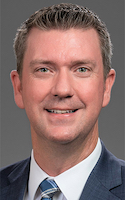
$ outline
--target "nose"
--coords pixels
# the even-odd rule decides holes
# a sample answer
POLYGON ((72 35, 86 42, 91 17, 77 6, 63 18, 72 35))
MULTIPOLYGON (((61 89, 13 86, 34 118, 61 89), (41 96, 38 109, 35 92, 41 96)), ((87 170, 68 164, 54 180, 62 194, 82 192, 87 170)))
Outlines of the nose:
POLYGON ((55 78, 54 84, 51 91, 52 95, 57 96, 60 98, 68 98, 72 97, 74 93, 73 90, 71 76, 70 72, 66 72, 68 71, 64 69, 65 70, 61 70, 55 78))

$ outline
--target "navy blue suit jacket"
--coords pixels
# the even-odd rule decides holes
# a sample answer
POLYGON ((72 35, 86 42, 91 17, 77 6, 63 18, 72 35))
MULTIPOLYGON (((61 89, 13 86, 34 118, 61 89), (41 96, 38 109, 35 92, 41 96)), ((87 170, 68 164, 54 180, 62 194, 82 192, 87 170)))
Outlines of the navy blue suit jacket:
MULTIPOLYGON (((98 162, 94 168, 88 179, 81 195, 80 200, 125 200, 125 161, 118 159, 107 150, 103 144, 102 145, 102 151, 101 156, 98 162)), ((5 168, 1 170, 0 174, 1 180, 1 189, 0 200, 23 200, 23 198, 26 186, 28 182, 29 173, 30 167, 30 158, 12 165, 5 168)))

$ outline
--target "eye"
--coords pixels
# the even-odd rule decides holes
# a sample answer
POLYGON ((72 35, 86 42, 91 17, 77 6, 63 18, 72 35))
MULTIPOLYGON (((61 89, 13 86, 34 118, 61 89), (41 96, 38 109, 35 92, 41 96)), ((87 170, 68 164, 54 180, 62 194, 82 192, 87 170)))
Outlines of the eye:
POLYGON ((83 72, 81 73, 86 72, 88 71, 88 69, 84 67, 81 67, 76 70, 79 72, 83 72))
POLYGON ((49 69, 43 67, 43 68, 38 69, 38 71, 46 73, 49 72, 49 69))

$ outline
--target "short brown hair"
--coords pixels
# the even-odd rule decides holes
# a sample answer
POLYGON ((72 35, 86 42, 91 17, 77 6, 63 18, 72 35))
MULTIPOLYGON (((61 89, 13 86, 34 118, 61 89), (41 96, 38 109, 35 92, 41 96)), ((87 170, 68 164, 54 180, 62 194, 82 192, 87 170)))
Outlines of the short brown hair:
POLYGON ((73 4, 67 3, 62 3, 58 5, 54 5, 50 7, 44 8, 36 12, 28 19, 24 22, 18 30, 14 41, 14 45, 15 53, 17 61, 17 70, 20 76, 21 77, 23 65, 23 59, 26 48, 26 43, 28 35, 32 27, 37 27, 41 29, 42 30, 48 30, 55 29, 66 30, 72 28, 85 29, 94 28, 97 32, 99 36, 103 62, 104 70, 104 77, 106 78, 107 75, 111 68, 112 46, 111 40, 105 24, 99 18, 96 14, 87 8, 73 4))

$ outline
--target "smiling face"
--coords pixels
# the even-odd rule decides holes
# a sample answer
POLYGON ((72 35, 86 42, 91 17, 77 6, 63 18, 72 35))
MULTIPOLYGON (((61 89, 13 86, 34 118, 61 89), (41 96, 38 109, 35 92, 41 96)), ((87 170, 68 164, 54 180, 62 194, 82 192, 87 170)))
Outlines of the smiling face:
POLYGON ((17 72, 13 71, 11 75, 15 93, 15 101, 20 108, 25 108, 27 114, 31 125, 31 131, 33 137, 45 139, 53 142, 64 143, 68 143, 78 139, 83 140, 93 136, 98 137, 98 118, 101 108, 107 105, 109 101, 111 88, 114 81, 114 72, 111 70, 105 83, 104 78, 102 57, 98 35, 94 29, 85 30, 77 29, 71 29, 66 31, 56 30, 44 31, 34 28, 30 32, 28 38, 26 51, 24 56, 23 65, 22 78, 21 83, 17 72))

